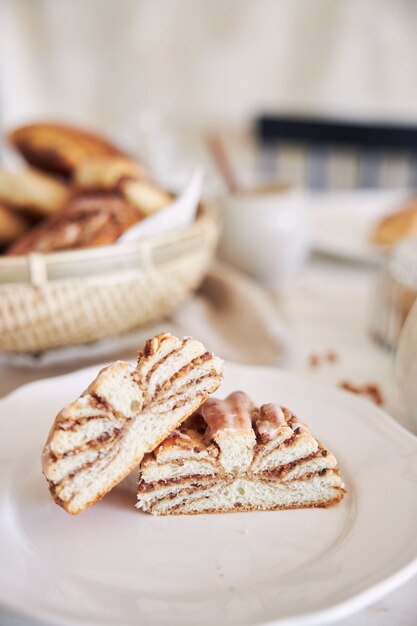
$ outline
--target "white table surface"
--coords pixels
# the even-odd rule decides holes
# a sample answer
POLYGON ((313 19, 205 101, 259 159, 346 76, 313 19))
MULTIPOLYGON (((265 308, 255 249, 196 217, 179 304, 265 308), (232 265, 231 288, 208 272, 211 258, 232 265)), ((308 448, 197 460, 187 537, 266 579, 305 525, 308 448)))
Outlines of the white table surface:
MULTIPOLYGON (((417 434, 417 426, 407 416, 401 402, 394 377, 394 357, 374 342, 368 334, 375 277, 375 271, 369 268, 316 260, 310 266, 300 290, 281 299, 279 303, 294 331, 295 338, 294 351, 289 364, 289 369, 324 383, 336 384, 345 379, 357 384, 377 382, 384 396, 384 408, 405 426, 417 434), (336 364, 326 364, 312 369, 308 364, 308 357, 312 354, 319 354, 328 349, 335 351, 339 357, 336 364)), ((417 576, 405 585, 366 609, 339 622, 343 626, 415 626, 417 622, 417 576)))
MULTIPOLYGON (((293 336, 292 347, 286 367, 291 370, 319 381, 334 385, 345 379, 357 384, 377 382, 384 395, 386 409, 399 421, 416 432, 417 428, 409 420, 402 407, 396 388, 393 372, 393 357, 371 340, 368 331, 370 304, 374 279, 374 270, 367 268, 322 260, 316 258, 309 265, 297 287, 283 296, 274 296, 276 304, 290 327, 293 336), (315 368, 309 367, 309 355, 323 353, 329 350, 334 351, 338 357, 336 363, 327 363, 315 368)), ((344 626, 386 626, 390 625, 415 626, 417 622, 417 577, 372 606, 339 622, 344 626)), ((41 372, 4 363, 0 367, 0 395, 21 384, 37 378, 59 374, 74 368, 74 364, 68 365, 62 363, 58 367, 44 368, 41 372)), ((0 611, 0 626, 27 626, 34 623, 5 615, 0 611)), ((132 357, 123 349, 123 358, 132 357)), ((80 366, 90 364, 84 361, 80 366)), ((115 357, 119 356, 115 350, 115 357)))

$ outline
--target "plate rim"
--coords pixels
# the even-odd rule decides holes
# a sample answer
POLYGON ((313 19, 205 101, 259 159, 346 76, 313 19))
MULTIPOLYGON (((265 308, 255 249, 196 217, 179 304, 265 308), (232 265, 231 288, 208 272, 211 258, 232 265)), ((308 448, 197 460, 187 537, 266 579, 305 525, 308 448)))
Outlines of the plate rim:
MULTIPOLYGON (((417 574, 417 553, 404 565, 379 581, 345 599, 321 609, 282 618, 278 617, 268 621, 254 622, 257 626, 318 626, 331 623, 347 617, 367 607, 404 584, 417 574)), ((271 366, 253 365, 239 363, 231 361, 225 361, 226 374, 229 367, 235 370, 254 370, 268 372, 279 377, 283 380, 288 379, 332 395, 337 399, 345 401, 363 408, 371 406, 374 414, 378 416, 378 420, 394 430, 417 449, 417 436, 396 420, 385 410, 366 399, 355 395, 326 383, 314 381, 303 375, 271 366)), ((36 617, 32 616, 29 609, 14 606, 5 601, 0 599, 0 611, 12 617, 30 618, 35 626, 41 626, 42 622, 56 626, 85 626, 86 622, 77 618, 68 620, 64 617, 48 614, 42 609, 37 611, 36 617)), ((15 396, 26 395, 31 388, 52 381, 57 384, 64 379, 86 375, 99 371, 106 363, 73 370, 67 373, 35 380, 22 385, 11 391, 0 399, 0 411, 5 403, 12 401, 15 396)), ((3 461, 0 457, 0 467, 8 465, 8 461, 3 461)))
MULTIPOLYGON (((304 384, 314 388, 318 388, 327 393, 331 393, 337 397, 342 397, 351 402, 360 406, 371 406, 373 411, 378 413, 380 418, 387 424, 403 434, 417 445, 417 434, 415 434, 404 426, 384 409, 361 395, 352 393, 328 383, 312 380, 306 375, 281 368, 267 365, 253 365, 224 359, 224 368, 232 368, 270 372, 281 377, 300 381, 304 384)), ((111 362, 105 361, 98 364, 76 369, 70 372, 53 376, 44 377, 25 383, 10 391, 0 398, 0 409, 2 408, 2 404, 10 400, 15 396, 26 393, 31 387, 46 383, 50 381, 57 381, 91 372, 97 375, 102 368, 108 366, 111 362)), ((127 359, 126 362, 135 364, 137 360, 127 359)), ((217 391, 221 391, 221 385, 217 391)), ((1 449, 1 439, 0 441, 0 451, 1 449)))

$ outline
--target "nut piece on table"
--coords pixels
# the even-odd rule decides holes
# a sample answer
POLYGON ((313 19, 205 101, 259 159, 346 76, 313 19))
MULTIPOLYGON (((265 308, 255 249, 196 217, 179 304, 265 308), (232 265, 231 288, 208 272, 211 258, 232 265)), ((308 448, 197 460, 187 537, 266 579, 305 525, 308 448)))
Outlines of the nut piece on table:
POLYGON ((41 218, 50 215, 62 208, 68 197, 68 189, 66 185, 49 176, 30 169, 19 171, 12 171, 0 168, 0 201, 30 216, 41 218))
POLYGON ((11 132, 8 137, 10 142, 22 155, 29 163, 38 168, 60 175, 71 176, 75 168, 86 158, 98 155, 123 155, 122 151, 102 136, 68 125, 53 123, 35 123, 20 127, 11 132))

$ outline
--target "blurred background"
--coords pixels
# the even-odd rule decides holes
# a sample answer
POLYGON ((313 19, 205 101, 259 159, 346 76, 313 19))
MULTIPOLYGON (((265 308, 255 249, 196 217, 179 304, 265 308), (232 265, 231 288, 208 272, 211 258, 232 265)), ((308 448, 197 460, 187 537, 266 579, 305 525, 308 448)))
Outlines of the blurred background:
POLYGON ((188 0, 65 0, 1 0, 1 62, 2 124, 15 126, 30 117, 69 117, 81 123, 119 131, 129 125, 139 113, 149 111, 186 126, 212 124, 242 128, 262 111, 290 111, 397 120, 415 120, 417 107, 416 37, 417 5, 413 0, 309 0, 213 0, 207 3, 188 0))
MULTIPOLYGON (((137 296, 143 305, 152 295, 165 303, 153 316, 146 310, 145 320, 170 315, 184 332, 217 334, 220 349, 231 340, 241 311, 263 301, 238 335, 229 354, 235 360, 279 362, 290 341, 299 346, 285 362, 296 371, 310 370, 309 353, 316 352, 317 322, 328 348, 353 344, 350 338, 352 315, 357 316, 357 359, 362 362, 364 341, 371 351, 362 378, 373 359, 386 365, 382 378, 392 378, 392 363, 370 339, 370 334, 394 349, 402 325, 417 295, 417 244, 395 257, 394 278, 405 291, 391 298, 391 282, 376 298, 375 287, 387 248, 417 235, 417 203, 413 199, 417 185, 417 2, 411 0, 161 0, 0 0, 0 154, 3 170, 16 167, 19 173, 2 172, 17 193, 27 184, 29 193, 38 192, 24 177, 21 158, 6 139, 7 131, 32 121, 59 121, 105 134, 117 147, 145 164, 160 189, 154 189, 169 228, 178 230, 166 191, 183 190, 198 165, 205 173, 203 199, 215 199, 218 216, 197 221, 207 239, 198 264, 178 251, 182 279, 166 279, 158 293, 150 259, 138 248, 137 270, 143 261, 148 299, 143 296, 143 283, 137 282, 137 296), (211 231, 220 230, 220 258, 226 265, 211 274, 183 316, 176 304, 196 290, 207 271, 216 243, 211 231), (241 351, 254 327, 269 327, 262 345, 279 344, 276 357, 259 358, 259 340, 243 358, 241 351), (260 320, 272 291, 277 296, 267 318, 260 320), (175 301, 170 289, 182 283, 184 294, 175 301), (240 279, 227 270, 239 270, 243 281, 238 295, 234 290, 240 279), (198 268, 195 278, 185 277, 185 268, 198 268), (268 186, 270 195, 253 192, 268 186)), ((82 242, 65 244, 66 220, 74 192, 88 198, 89 189, 79 190, 81 162, 71 174, 60 194, 71 199, 52 208, 56 216, 35 215, 55 236, 41 248, 30 239, 32 224, 16 224, 25 231, 26 252, 74 249, 71 258, 86 271, 82 242)), ((8 260, 8 248, 0 263, 0 277, 13 303, 19 278, 26 299, 34 295, 28 280, 39 275, 24 255, 8 260)), ((22 198, 4 185, 5 217, 27 216, 22 198)), ((25 336, 6 306, 3 323, 15 343, 25 336)), ((156 208, 139 206, 139 229, 158 223, 148 217, 156 208)), ((94 271, 105 273, 108 250, 105 246, 94 271)), ((112 304, 121 298, 107 297, 113 334, 117 334, 112 304)), ((99 197, 91 212, 109 212, 104 196, 99 197)), ((7 233, 9 246, 21 235, 7 233)), ((193 215, 187 232, 193 236, 193 215)), ((113 191, 120 197, 120 180, 113 191)), ((122 246, 111 254, 125 254, 122 246)), ((51 346, 38 341, 39 350, 51 346)), ((77 335, 71 343, 84 343, 77 335)), ((128 270, 134 264, 126 255, 128 270)), ((53 262, 47 254, 42 263, 53 262)))
MULTIPOLYGON (((259 116, 269 114, 315 116, 375 122, 412 123, 417 117, 417 81, 415 25, 417 21, 417 3, 412 0, 259 0, 212 0, 206 3, 189 0, 59 0, 1 0, 0 35, 0 121, 3 130, 33 119, 62 119, 104 131, 137 151, 162 178, 180 179, 187 158, 201 157, 198 139, 202 130, 221 131, 241 160, 243 170, 251 170, 254 157, 265 178, 273 178, 276 173, 269 154, 260 158, 247 134, 259 116)), ((281 159, 279 177, 314 186, 324 185, 319 174, 309 178, 297 148, 285 144, 286 151, 281 159)), ((407 154, 396 154, 394 164, 378 183, 393 186, 415 182, 407 154)), ((343 152, 341 166, 332 174, 332 187, 377 184, 364 174, 338 173, 339 169, 351 170, 349 149, 343 152)))

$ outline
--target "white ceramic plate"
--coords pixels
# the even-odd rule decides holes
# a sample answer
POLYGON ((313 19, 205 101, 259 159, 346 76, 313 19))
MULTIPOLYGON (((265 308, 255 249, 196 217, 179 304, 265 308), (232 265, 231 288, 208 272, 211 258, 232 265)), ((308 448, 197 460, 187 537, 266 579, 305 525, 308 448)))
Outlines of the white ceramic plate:
POLYGON ((410 191, 398 190, 379 191, 367 190, 363 191, 318 194, 313 198, 312 214, 312 229, 313 247, 321 253, 351 261, 363 263, 376 263, 381 259, 382 251, 372 244, 370 239, 373 228, 383 216, 400 208, 410 195, 410 191))
POLYGON ((227 365, 222 395, 236 388, 245 388, 258 402, 275 401, 289 406, 310 424, 313 432, 335 452, 347 485, 347 496, 341 504, 327 510, 304 510, 205 516, 154 518, 135 510, 134 478, 124 482, 100 503, 76 517, 71 517, 52 502, 40 470, 40 451, 55 413, 68 401, 76 397, 96 373, 97 367, 27 385, 0 402, 0 456, 1 460, 0 533, 0 604, 5 608, 52 624, 178 626, 286 624, 323 624, 356 611, 403 583, 417 571, 417 439, 371 403, 333 388, 322 386, 274 369, 227 365))

